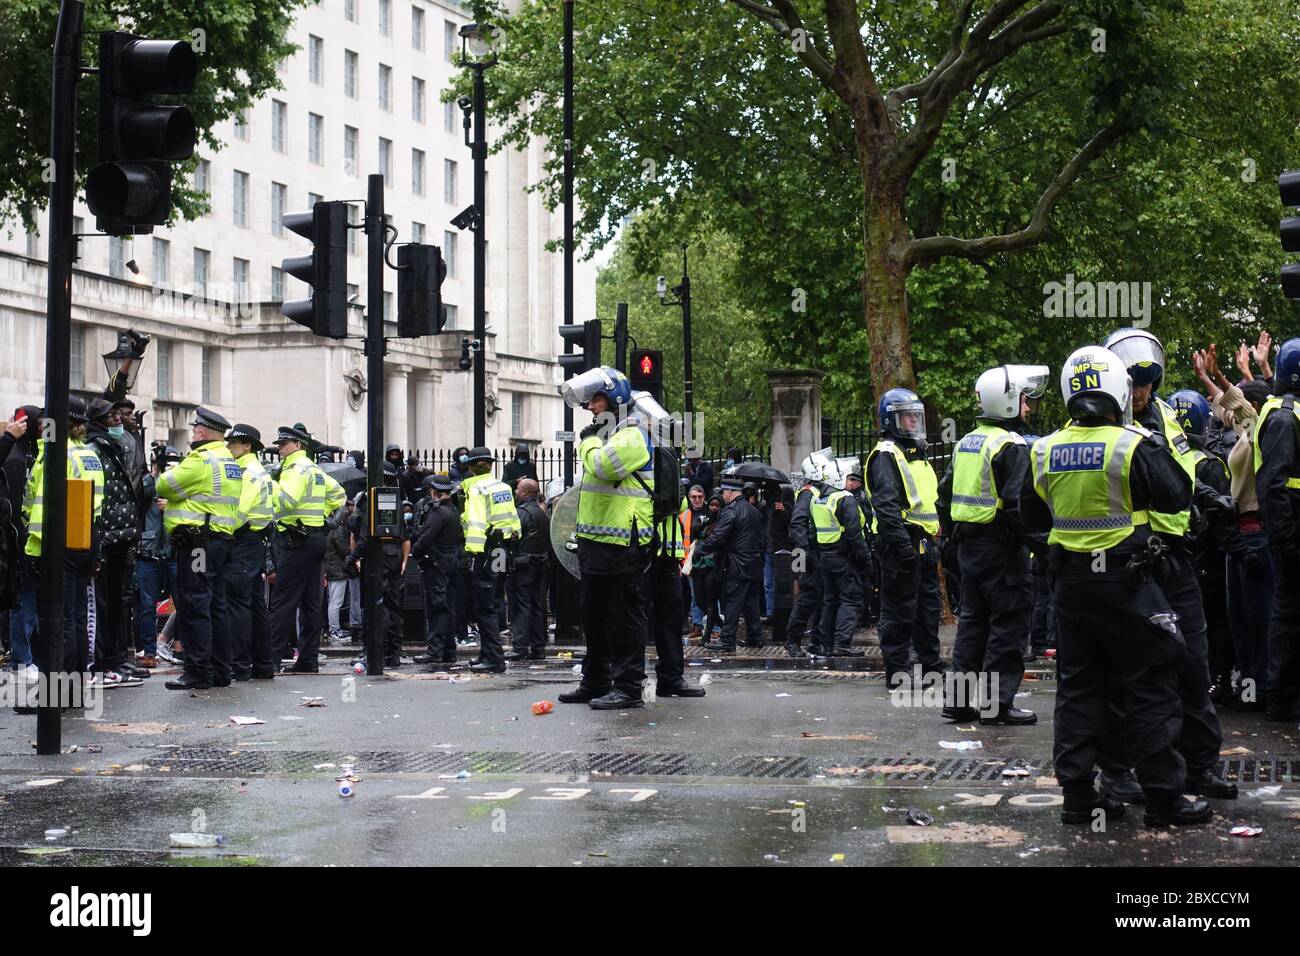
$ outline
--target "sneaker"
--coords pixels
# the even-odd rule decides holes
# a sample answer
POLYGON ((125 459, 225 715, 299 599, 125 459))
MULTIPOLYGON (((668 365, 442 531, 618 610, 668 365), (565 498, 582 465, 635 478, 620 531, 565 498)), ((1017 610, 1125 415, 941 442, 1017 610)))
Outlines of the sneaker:
POLYGON ((145 656, 138 659, 139 666, 151 669, 159 666, 157 658, 150 656, 145 656))
POLYGON ((170 646, 164 643, 158 643, 156 650, 156 654, 157 658, 169 663, 174 664, 180 663, 179 658, 175 655, 170 646))
POLYGON ((128 687, 141 686, 144 682, 139 678, 127 676, 119 672, 109 671, 104 674, 104 680, 103 685, 105 688, 114 687, 128 687))
POLYGON ((17 672, 25 680, 29 682, 34 682, 39 679, 40 671, 34 664, 29 664, 17 672))

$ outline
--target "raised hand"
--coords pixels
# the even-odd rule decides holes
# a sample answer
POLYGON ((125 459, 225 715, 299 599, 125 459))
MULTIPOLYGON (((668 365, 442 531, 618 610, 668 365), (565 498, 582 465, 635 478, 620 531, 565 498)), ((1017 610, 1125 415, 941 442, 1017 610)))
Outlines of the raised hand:
POLYGON ((1254 378, 1250 368, 1250 349, 1243 340, 1237 349, 1235 359, 1236 365, 1244 380, 1251 382, 1254 378))
POLYGON ((1252 352, 1263 378, 1271 378, 1272 374, 1269 359, 1271 351, 1272 341, 1271 335, 1265 330, 1261 330, 1257 343, 1252 352))

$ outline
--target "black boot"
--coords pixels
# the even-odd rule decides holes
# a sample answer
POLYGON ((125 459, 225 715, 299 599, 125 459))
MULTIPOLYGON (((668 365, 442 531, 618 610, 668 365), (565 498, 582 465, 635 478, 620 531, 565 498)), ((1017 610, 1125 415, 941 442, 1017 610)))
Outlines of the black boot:
POLYGON ((1111 798, 1129 804, 1139 805, 1145 802, 1145 795, 1132 770, 1126 770, 1122 772, 1113 774, 1103 769, 1100 774, 1101 791, 1111 798))
POLYGON ((1013 725, 1029 725, 1037 723, 1037 715, 1031 711, 1012 707, 1010 708, 1001 708, 995 716, 989 717, 980 716, 980 723, 986 725, 998 724, 1013 725))
POLYGON ((1072 789, 1064 792, 1064 801, 1061 813, 1061 821, 1066 824, 1076 825, 1089 824, 1094 820, 1096 810, 1101 809, 1106 820, 1119 818, 1124 816, 1126 809, 1123 803, 1113 799, 1090 787, 1086 789, 1072 789))
POLYGON ((804 658, 807 656, 798 644, 794 643, 789 643, 784 646, 788 657, 793 658, 804 658))
POLYGON ((942 719, 958 722, 972 722, 979 719, 979 712, 974 708, 970 707, 948 706, 944 706, 941 713, 942 719))
POLYGON ((642 697, 615 689, 607 694, 589 701, 589 707, 598 710, 619 710, 644 707, 642 697))
POLYGON ((605 696, 609 692, 608 688, 602 689, 593 689, 581 684, 573 691, 558 694, 557 700, 561 703, 588 703, 597 698, 605 696))
POLYGON ((1189 800, 1178 792, 1147 790, 1144 823, 1150 827, 1156 827, 1172 825, 1197 825, 1207 822, 1212 814, 1207 800, 1189 800))
POLYGON ((1199 771, 1193 771, 1189 769, 1183 789, 1183 793, 1192 793, 1200 796, 1221 799, 1236 799, 1238 795, 1238 789, 1236 785, 1219 776, 1214 769, 1209 768, 1199 771))

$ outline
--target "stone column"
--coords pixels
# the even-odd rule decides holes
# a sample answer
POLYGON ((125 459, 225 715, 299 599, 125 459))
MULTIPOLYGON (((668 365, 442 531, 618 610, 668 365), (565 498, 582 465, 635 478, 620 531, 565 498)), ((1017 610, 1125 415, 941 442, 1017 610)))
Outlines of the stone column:
POLYGON ((411 440, 408 413, 408 381, 412 368, 406 365, 385 366, 384 425, 384 444, 397 443, 405 451, 411 447, 411 440))
POLYGON ((412 439, 416 448, 423 449, 431 449, 437 446, 435 402, 435 384, 432 376, 425 374, 415 378, 414 398, 415 402, 415 433, 412 439))
POLYGON ((772 466, 786 472, 795 471, 804 457, 821 446, 821 382, 824 373, 816 370, 795 369, 791 370, 773 370, 768 372, 769 384, 772 394, 772 433, 770 462, 772 466))

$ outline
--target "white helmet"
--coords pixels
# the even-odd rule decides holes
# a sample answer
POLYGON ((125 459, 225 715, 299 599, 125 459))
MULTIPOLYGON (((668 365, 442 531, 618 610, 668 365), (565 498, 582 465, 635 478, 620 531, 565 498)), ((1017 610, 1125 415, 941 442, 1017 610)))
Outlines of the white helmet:
POLYGON ((1113 332, 1106 341, 1105 347, 1118 355, 1131 375, 1135 384, 1140 385, 1152 384, 1159 389, 1165 367, 1165 354, 1160 340, 1148 331, 1132 328, 1124 328, 1113 332))
POLYGON ((1132 421, 1131 394, 1131 379, 1124 362, 1116 353, 1102 346, 1091 345, 1077 349, 1065 360, 1060 377, 1061 393, 1069 413, 1074 419, 1086 415, 1114 415, 1125 424, 1132 421))
POLYGON ((824 476, 827 465, 831 463, 832 448, 828 447, 812 452, 801 463, 802 476, 809 482, 818 482, 824 480, 824 476))
POLYGON ((1017 419, 1020 415, 1020 398, 1022 394, 1032 400, 1041 398, 1047 387, 1050 371, 1047 366, 1004 365, 986 371, 980 375, 975 384, 975 390, 978 397, 981 417, 1000 419, 1017 419))
POLYGON ((828 486, 837 490, 843 490, 845 483, 846 474, 842 468, 840 461, 831 459, 827 461, 824 466, 821 481, 828 486))

